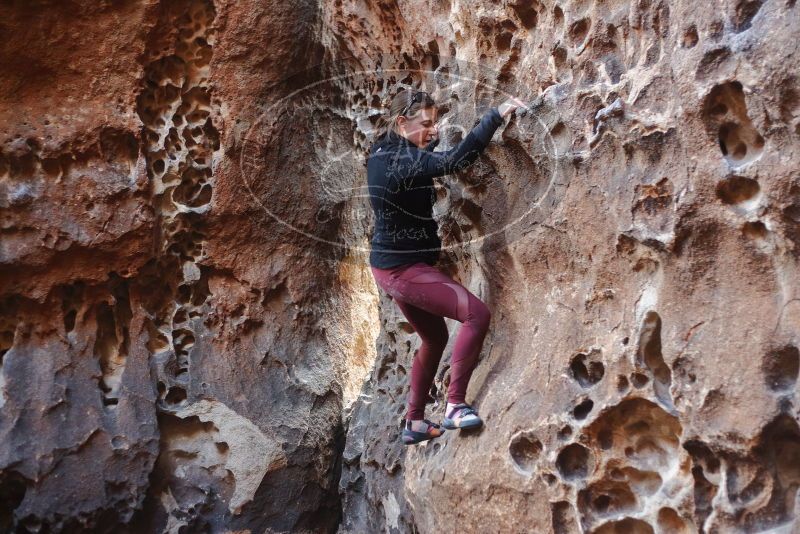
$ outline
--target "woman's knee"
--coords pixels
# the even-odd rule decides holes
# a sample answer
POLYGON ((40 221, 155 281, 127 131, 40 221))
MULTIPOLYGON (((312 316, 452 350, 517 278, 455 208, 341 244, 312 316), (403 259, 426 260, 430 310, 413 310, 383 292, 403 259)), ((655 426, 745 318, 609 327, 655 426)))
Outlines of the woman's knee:
POLYGON ((440 328, 437 328, 426 331, 423 336, 422 332, 418 332, 423 342, 433 349, 443 351, 447 344, 449 337, 448 329, 444 325, 440 328))
POLYGON ((468 322, 478 329, 484 332, 488 331, 491 318, 491 312, 486 304, 476 298, 473 302, 470 303, 468 322))

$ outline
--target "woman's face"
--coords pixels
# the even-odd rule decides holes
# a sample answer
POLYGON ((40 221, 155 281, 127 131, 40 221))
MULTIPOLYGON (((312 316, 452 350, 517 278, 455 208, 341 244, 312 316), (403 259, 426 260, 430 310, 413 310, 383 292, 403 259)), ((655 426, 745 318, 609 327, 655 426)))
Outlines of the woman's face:
POLYGON ((438 137, 438 131, 436 123, 438 111, 435 107, 421 108, 414 117, 409 117, 401 116, 397 118, 398 133, 418 147, 423 147, 438 137))

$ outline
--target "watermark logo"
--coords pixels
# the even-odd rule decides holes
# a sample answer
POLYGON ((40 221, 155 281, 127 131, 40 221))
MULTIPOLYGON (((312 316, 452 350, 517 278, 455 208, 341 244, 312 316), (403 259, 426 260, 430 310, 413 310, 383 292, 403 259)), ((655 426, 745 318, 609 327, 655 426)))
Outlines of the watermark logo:
POLYGON ((440 258, 466 251, 487 251, 508 245, 546 218, 561 198, 565 186, 561 161, 568 157, 569 143, 552 98, 535 94, 532 89, 510 83, 493 85, 491 81, 503 78, 483 66, 438 56, 434 68, 362 70, 345 62, 298 73, 274 88, 279 96, 268 103, 248 126, 242 138, 239 162, 244 194, 264 213, 268 229, 287 241, 297 241, 324 257, 362 259, 372 251, 397 255, 440 254, 440 258), (437 103, 438 146, 418 146, 398 134, 388 142, 376 144, 380 115, 388 115, 390 99, 402 89, 427 91, 437 103), (463 150, 474 127, 490 120, 491 109, 514 97, 526 103, 496 128, 489 146, 480 152, 463 150), (369 158, 381 158, 368 169, 369 158))

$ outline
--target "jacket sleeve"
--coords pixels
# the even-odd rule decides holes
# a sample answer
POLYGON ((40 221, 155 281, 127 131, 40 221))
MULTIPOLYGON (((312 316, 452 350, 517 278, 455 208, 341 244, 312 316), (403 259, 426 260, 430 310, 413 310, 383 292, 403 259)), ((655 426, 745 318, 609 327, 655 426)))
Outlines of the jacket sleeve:
MULTIPOLYGON (((457 146, 450 150, 443 152, 434 152, 416 149, 410 151, 410 157, 405 158, 405 164, 399 165, 395 176, 405 188, 415 187, 418 180, 445 175, 457 170, 462 170, 476 161, 479 155, 487 146, 498 127, 503 124, 504 120, 496 107, 492 107, 481 119, 478 123, 457 146)), ((432 142, 425 148, 436 146, 432 142)))

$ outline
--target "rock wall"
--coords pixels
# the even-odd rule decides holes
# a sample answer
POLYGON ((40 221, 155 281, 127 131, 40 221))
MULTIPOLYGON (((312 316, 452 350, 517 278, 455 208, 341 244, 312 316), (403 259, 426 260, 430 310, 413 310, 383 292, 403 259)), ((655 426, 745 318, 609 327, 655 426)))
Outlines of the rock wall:
MULTIPOLYGON (((374 355, 376 295, 358 262, 342 262, 338 252, 310 254, 311 243, 282 228, 247 190, 240 162, 246 134, 268 107, 295 89, 286 80, 294 71, 323 62, 319 8, 314 2, 214 2, 208 0, 83 2, 4 2, 0 9, 0 64, 0 198, 2 242, 0 249, 0 403, 0 532, 242 532, 335 531, 341 514, 338 484, 344 435, 341 410, 356 397, 374 355)), ((310 153, 298 144, 318 122, 286 121, 273 137, 259 137, 258 168, 279 171, 281 190, 316 181, 317 168, 302 168, 310 153), (293 154, 278 158, 271 148, 293 154)), ((292 210, 305 219, 316 192, 304 188, 292 210)), ((352 146, 351 134, 336 141, 352 146)))
MULTIPOLYGON (((479 432, 448 431, 442 438, 406 450, 398 440, 412 358, 420 342, 391 299, 380 293, 381 324, 376 365, 350 418, 341 487, 345 515, 340 532, 431 532, 451 527, 461 532, 648 533, 733 532, 796 532, 799 527, 800 441, 797 386, 800 339, 800 173, 800 92, 796 33, 800 12, 794 1, 725 1, 707 5, 681 1, 625 1, 383 2, 377 5, 343 0, 325 9, 350 51, 369 68, 392 67, 437 71, 413 76, 452 109, 476 101, 475 110, 452 117, 466 127, 490 103, 500 103, 503 90, 529 100, 532 109, 503 127, 475 168, 443 180, 437 212, 448 249, 443 267, 490 305, 493 322, 467 394, 486 422, 479 432), (361 43, 381 38, 379 51, 361 52, 361 43), (458 76, 462 84, 442 83, 443 68, 458 76)), ((427 415, 441 419, 448 376, 447 362, 459 324, 449 320, 450 336, 427 415)))
MULTIPOLYGON (((465 532, 793 532, 797 527, 800 460, 797 387, 800 310, 797 264, 800 247, 800 95, 796 31, 800 16, 793 0, 732 1, 707 6, 683 1, 474 2, 149 0, 40 2, 2 3, 0 121, 0 530, 21 532, 432 532, 446 524, 465 532), (412 357, 420 341, 389 298, 376 290, 365 262, 370 215, 363 193, 365 157, 381 102, 408 83, 434 90, 445 117, 442 148, 451 147, 480 114, 512 92, 532 105, 501 130, 475 167, 439 181, 437 211, 446 248, 441 266, 492 306, 492 327, 468 392, 487 427, 405 450, 398 440, 412 357)), ((431 417, 441 417, 451 340, 434 387, 431 417)))

